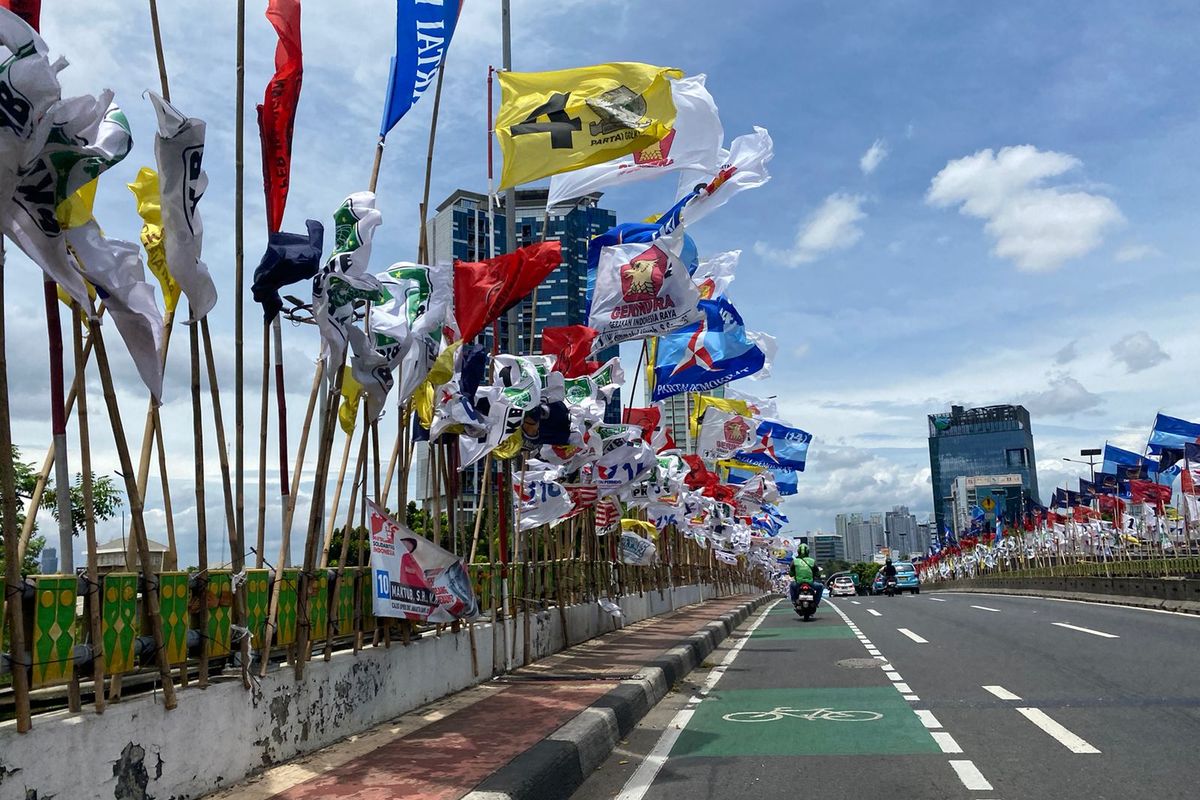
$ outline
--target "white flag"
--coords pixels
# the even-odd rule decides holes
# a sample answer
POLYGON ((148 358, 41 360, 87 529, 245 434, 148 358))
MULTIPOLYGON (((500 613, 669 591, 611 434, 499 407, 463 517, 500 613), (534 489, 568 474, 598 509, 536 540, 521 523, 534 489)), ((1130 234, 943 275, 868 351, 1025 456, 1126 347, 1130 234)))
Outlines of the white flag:
POLYGON ((728 290, 734 279, 734 273, 740 257, 741 250, 734 250, 718 254, 708 259, 701 259, 696 270, 692 276, 693 281, 697 286, 701 296, 705 299, 711 299, 728 294, 728 290))
POLYGON ((606 452, 595 463, 595 473, 599 496, 603 498, 617 493, 637 481, 650 477, 657 465, 655 454, 648 444, 641 440, 640 435, 636 441, 628 444, 619 444, 606 452))
POLYGON ((697 192, 696 196, 684 206, 681 212, 681 224, 693 224, 723 205, 738 192, 762 186, 771 179, 766 166, 773 156, 773 143, 767 129, 755 126, 754 133, 742 135, 733 140, 727 156, 712 169, 705 171, 689 170, 681 173, 676 200, 681 200, 693 192, 697 192))
POLYGON ((526 469, 523 482, 519 472, 513 475, 514 505, 514 515, 519 515, 521 531, 529 530, 544 524, 553 523, 570 513, 574 506, 566 489, 555 479, 556 471, 552 469, 526 469))
POLYGON ((375 345, 393 367, 403 364, 399 382, 399 402, 407 400, 427 376, 441 339, 441 327, 449 315, 452 296, 452 268, 448 265, 427 266, 401 262, 376 275, 381 285, 381 300, 372 307, 369 326, 375 340, 375 345))
POLYGON ((57 207, 86 184, 124 158, 132 146, 129 124, 121 110, 113 104, 111 91, 105 91, 98 97, 82 96, 56 102, 46 113, 40 124, 45 128, 45 143, 34 159, 19 169, 15 191, 3 214, 3 229, 28 256, 86 310, 90 304, 84 283, 68 257, 63 230, 57 216, 57 207))
POLYGON ((207 187, 208 179, 203 167, 206 126, 203 120, 186 116, 154 92, 148 92, 158 118, 158 132, 155 143, 162 207, 164 246, 170 273, 189 300, 191 322, 205 317, 215 305, 217 298, 215 285, 202 258, 203 226, 197 206, 207 187))
POLYGON ((675 123, 670 133, 660 141, 643 150, 615 160, 552 176, 547 202, 549 208, 600 190, 654 178, 665 173, 686 169, 707 169, 718 163, 724 134, 715 102, 705 87, 705 74, 671 80, 671 91, 676 110, 675 123))
POLYGON ((128 242, 105 238, 96 222, 92 220, 79 227, 70 229, 65 233, 72 253, 86 277, 95 287, 125 344, 144 383, 157 402, 161 397, 163 374, 159 353, 163 329, 162 315, 157 304, 154 287, 146 282, 139 246, 128 242))
POLYGON ((49 62, 46 44, 36 32, 18 16, 4 8, 0 8, 0 95, 9 99, 0 110, 0 203, 7 204, 16 187, 18 170, 32 160, 41 150, 49 133, 49 126, 39 124, 52 105, 60 99, 61 91, 55 67, 49 62))
POLYGON ((705 412, 697 444, 697 454, 703 459, 709 462, 733 457, 736 453, 747 448, 753 441, 758 424, 753 418, 733 413, 720 411, 715 408, 710 408, 705 412))
POLYGON ((370 192, 359 192, 348 196, 334 213, 335 230, 333 251, 313 280, 313 310, 322 338, 322 357, 328 362, 341 356, 349 341, 349 328, 354 324, 356 300, 380 300, 380 281, 368 269, 374 231, 381 224, 382 215, 375 207, 376 196, 370 192))
POLYGON ((703 314, 698 307, 700 295, 680 257, 682 230, 681 226, 671 234, 643 244, 626 244, 602 248, 597 268, 593 301, 588 324, 598 332, 593 343, 593 352, 618 343, 670 332, 702 320, 703 314))

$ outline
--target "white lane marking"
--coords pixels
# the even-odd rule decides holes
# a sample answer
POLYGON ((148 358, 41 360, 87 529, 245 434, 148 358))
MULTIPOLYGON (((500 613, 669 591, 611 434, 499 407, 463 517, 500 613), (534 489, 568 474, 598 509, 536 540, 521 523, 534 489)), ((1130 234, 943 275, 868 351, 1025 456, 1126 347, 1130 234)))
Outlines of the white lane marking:
POLYGON ((904 682, 895 682, 893 684, 896 689, 903 694, 908 694, 912 692, 912 691, 908 684, 904 682))
POLYGON ((874 609, 868 609, 868 613, 876 617, 878 617, 882 616, 882 614, 874 609))
POLYGON ((928 729, 937 729, 943 727, 932 712, 928 710, 920 709, 914 711, 924 726, 928 729))
POLYGON ((937 602, 946 602, 946 600, 942 598, 932 597, 930 597, 926 599, 928 599, 937 602))
POLYGON ((1016 710, 1053 738, 1057 740, 1073 753, 1082 754, 1098 754, 1102 752, 1080 737, 1070 731, 1038 708, 1017 708, 1016 710))
POLYGON ((904 635, 916 643, 928 643, 928 641, 917 634, 906 628, 898 628, 897 631, 904 635))
POLYGON ((999 685, 986 685, 981 688, 1002 700, 1021 700, 1021 697, 999 685))
POLYGON ((954 739, 950 733, 943 731, 929 731, 931 735, 944 753, 962 753, 963 751, 961 747, 954 739))
POLYGON ((971 760, 952 760, 948 763, 953 768, 966 789, 972 791, 990 791, 994 789, 971 760))
POLYGON ((731 647, 720 664, 709 673, 698 692, 698 697, 691 698, 687 707, 677 712, 651 751, 626 783, 616 800, 641 800, 650 788, 679 736, 694 714, 700 700, 710 692, 732 664, 752 634, 762 623, 770 612, 781 600, 767 606, 749 627, 743 637, 731 647))
POLYGON ((1086 633, 1105 638, 1114 639, 1121 638, 1117 635, 1104 632, 1060 622, 1055 622, 1050 624, 1060 627, 1086 633))
POLYGON ((912 694, 907 695, 903 695, 903 699, 907 701, 911 701, 915 702, 920 700, 919 696, 912 694))
POLYGON ((901 681, 903 680, 899 673, 895 671, 886 671, 885 674, 889 679, 895 682, 901 681))
POLYGON ((1016 595, 981 592, 965 592, 946 590, 946 594, 963 594, 1004 598, 1021 597, 1027 599, 1065 603, 1085 604, 1107 608, 1114 608, 1180 616, 1197 620, 1197 614, 1186 612, 1177 612, 1154 608, 1149 608, 1120 604, 1062 598, 1031 595, 1016 595))
POLYGON ((860 601, 854 600, 851 601, 851 603, 857 605, 861 605, 860 601))
POLYGON ((991 612, 1000 613, 1000 609, 977 605, 972 605, 969 607, 976 609, 987 611, 991 612))
POLYGON ((879 650, 872 648, 868 648, 868 653, 873 656, 881 656, 881 652, 879 650))

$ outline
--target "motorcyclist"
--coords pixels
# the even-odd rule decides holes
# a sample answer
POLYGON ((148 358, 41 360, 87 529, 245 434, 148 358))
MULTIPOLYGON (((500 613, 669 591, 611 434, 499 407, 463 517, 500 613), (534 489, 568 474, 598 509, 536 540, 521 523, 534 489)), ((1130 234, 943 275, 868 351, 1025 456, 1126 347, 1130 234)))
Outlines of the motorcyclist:
POLYGON ((814 588, 814 607, 819 604, 823 591, 823 584, 819 582, 820 569, 816 564, 815 559, 810 556, 807 544, 800 543, 792 563, 792 572, 793 582, 789 588, 789 593, 792 604, 796 603, 801 583, 807 582, 814 588))
POLYGON ((895 581, 896 579, 897 571, 891 559, 887 558, 883 567, 882 571, 884 578, 884 586, 886 587, 888 581, 895 581))

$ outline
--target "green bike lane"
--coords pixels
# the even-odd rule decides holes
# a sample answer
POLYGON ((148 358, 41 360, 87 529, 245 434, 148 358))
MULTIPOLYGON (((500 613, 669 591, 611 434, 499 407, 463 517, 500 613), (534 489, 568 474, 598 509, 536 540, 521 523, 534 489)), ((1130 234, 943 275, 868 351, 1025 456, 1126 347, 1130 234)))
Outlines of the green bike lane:
MULTIPOLYGON (((651 751, 647 732, 631 735, 626 748, 615 756, 610 773, 600 778, 608 764, 574 796, 582 800, 615 795, 621 800, 746 797, 748 788, 758 797, 793 797, 798 793, 859 793, 874 786, 887 787, 888 797, 923 798, 969 796, 935 739, 882 669, 885 662, 870 656, 855 633, 826 602, 813 620, 804 623, 784 600, 734 634, 740 649, 705 695, 702 675, 691 676, 701 691, 676 700, 678 710, 670 721, 658 721, 662 734, 651 751), (625 782, 619 795, 612 788, 618 773, 625 782), (620 767, 634 760, 637 756, 638 768, 620 767)), ((710 656, 711 666, 723 659, 722 651, 710 656)), ((709 686, 715 673, 707 672, 709 686)))

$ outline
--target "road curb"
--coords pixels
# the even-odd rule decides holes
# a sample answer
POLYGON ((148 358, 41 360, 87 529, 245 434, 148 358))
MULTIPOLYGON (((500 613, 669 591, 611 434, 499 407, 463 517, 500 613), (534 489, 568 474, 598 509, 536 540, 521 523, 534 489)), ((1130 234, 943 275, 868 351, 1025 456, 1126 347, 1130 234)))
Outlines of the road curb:
POLYGON ((657 703, 661 701, 675 684, 700 665, 709 654, 756 610, 776 596, 764 594, 716 618, 640 669, 637 677, 624 681, 546 738, 515 758, 464 796, 464 800, 561 800, 569 797, 610 754, 616 746, 657 703))
POLYGON ((1015 589, 1000 587, 954 587, 936 588, 928 585, 927 590, 931 592, 949 592, 1025 596, 1072 600, 1101 604, 1129 606, 1146 609, 1167 611, 1200 615, 1200 603, 1189 601, 1179 601, 1123 595, 1107 595, 1079 592, 1032 589, 1015 589))

